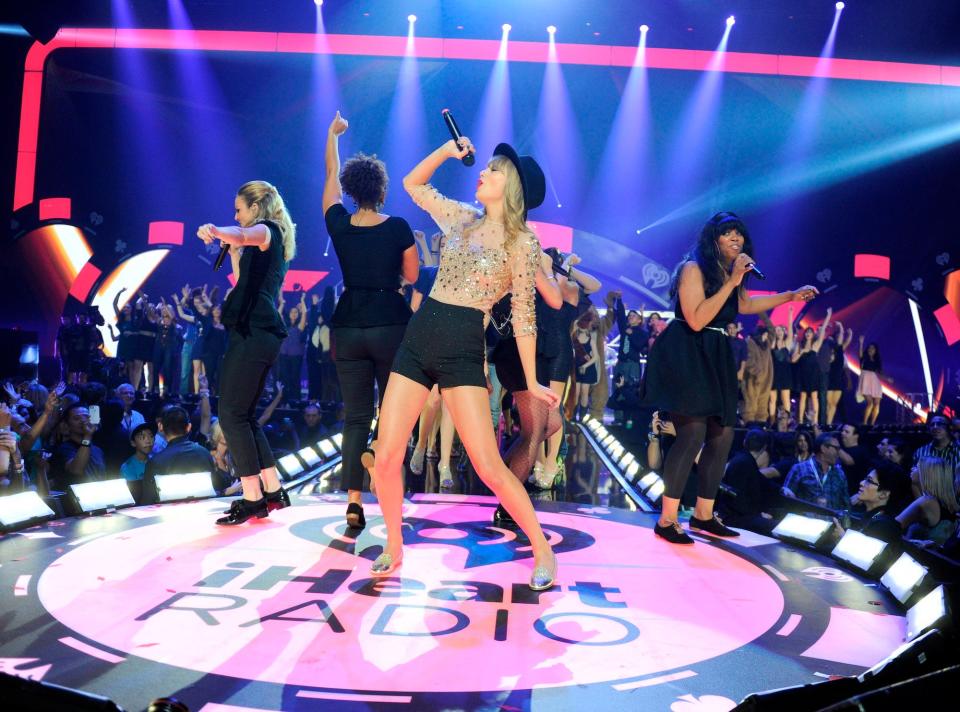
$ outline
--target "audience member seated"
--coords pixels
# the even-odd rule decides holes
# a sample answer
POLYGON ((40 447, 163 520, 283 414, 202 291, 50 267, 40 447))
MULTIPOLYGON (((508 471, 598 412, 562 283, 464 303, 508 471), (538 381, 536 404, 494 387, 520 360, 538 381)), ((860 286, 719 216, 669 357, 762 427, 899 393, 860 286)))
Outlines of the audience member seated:
MULTIPOLYGON (((849 528, 860 531, 868 536, 891 543, 899 542, 901 538, 901 526, 894 517, 898 512, 897 501, 906 484, 903 475, 891 461, 878 460, 862 480, 857 492, 851 499, 851 504, 849 528)), ((838 526, 838 534, 842 536, 844 531, 842 526, 838 526)))
POLYGON ((64 440, 54 451, 50 465, 51 487, 66 491, 67 485, 100 480, 106 475, 104 454, 100 447, 92 444, 92 438, 97 429, 91 422, 88 407, 78 401, 68 406, 61 415, 60 430, 64 440))
POLYGON ((322 413, 319 405, 310 402, 304 409, 302 413, 302 422, 297 429, 300 445, 314 445, 327 434, 327 430, 321 422, 322 413))
POLYGON ((872 467, 873 456, 869 448, 860 443, 860 426, 852 423, 847 423, 842 426, 839 434, 841 445, 839 453, 839 459, 847 478, 848 493, 852 496, 859 490, 860 484, 872 467))
POLYGON ((117 387, 115 393, 123 405, 122 427, 129 437, 137 427, 145 422, 144 416, 132 407, 135 401, 136 393, 134 387, 128 383, 124 383, 117 387))
POLYGON ((770 465, 770 435, 761 429, 751 429, 745 435, 742 452, 737 452, 726 465, 721 498, 725 514, 724 521, 727 525, 768 534, 776 523, 769 511, 779 489, 780 473, 770 465))
POLYGON ((815 438, 813 456, 791 468, 781 491, 783 495, 835 510, 846 509, 849 502, 846 478, 842 468, 838 463, 840 446, 836 436, 825 433, 815 438))
POLYGON ((914 467, 918 464, 921 459, 928 458, 937 458, 945 461, 953 471, 960 467, 960 444, 952 440, 949 428, 949 423, 946 417, 942 415, 933 415, 928 424, 928 428, 931 438, 930 442, 918 448, 915 452, 913 458, 914 467))
POLYGON ((809 459, 812 455, 813 443, 813 437, 809 431, 801 429, 794 432, 782 433, 776 433, 774 444, 777 458, 773 465, 780 474, 781 478, 785 479, 794 466, 809 459))
POLYGON ((922 457, 911 474, 915 491, 919 496, 896 518, 908 539, 915 540, 922 545, 942 545, 954 532, 960 504, 958 500, 958 487, 960 483, 955 470, 946 460, 934 457, 922 457))
POLYGON ((146 423, 142 423, 135 427, 130 435, 130 443, 134 449, 134 454, 127 459, 121 466, 120 470, 121 476, 126 480, 135 501, 142 501, 142 489, 144 476, 147 463, 153 450, 155 435, 152 425, 146 423))
POLYGON ((215 465, 210 451, 189 439, 191 427, 189 415, 181 406, 169 406, 161 413, 160 432, 166 439, 167 445, 160 453, 155 453, 146 465, 143 488, 143 501, 150 503, 157 501, 155 477, 161 475, 207 472, 213 476, 215 465))

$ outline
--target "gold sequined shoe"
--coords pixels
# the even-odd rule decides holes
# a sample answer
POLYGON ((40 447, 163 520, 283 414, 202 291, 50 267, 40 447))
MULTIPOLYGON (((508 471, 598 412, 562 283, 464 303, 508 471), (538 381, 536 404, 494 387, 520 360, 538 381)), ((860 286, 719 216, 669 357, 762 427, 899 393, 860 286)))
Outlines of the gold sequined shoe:
POLYGON ((533 570, 529 584, 530 589, 536 591, 541 591, 549 589, 554 585, 557 575, 557 563, 555 555, 552 568, 540 565, 536 566, 533 570))
POLYGON ((539 462, 534 465, 532 475, 528 478, 528 482, 540 490, 548 490, 552 489, 555 479, 555 475, 546 476, 542 465, 539 462))
POLYGON ((370 571, 371 575, 376 576, 388 576, 401 566, 403 557, 402 551, 396 558, 387 553, 383 553, 377 557, 371 566, 370 571))

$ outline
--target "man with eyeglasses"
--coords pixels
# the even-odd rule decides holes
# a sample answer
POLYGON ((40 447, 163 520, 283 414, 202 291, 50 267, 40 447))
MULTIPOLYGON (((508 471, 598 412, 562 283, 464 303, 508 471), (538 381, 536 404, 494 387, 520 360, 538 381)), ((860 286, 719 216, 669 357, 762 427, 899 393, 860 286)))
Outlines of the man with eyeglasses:
POLYGON ((814 444, 814 455, 808 459, 798 463, 791 468, 781 491, 783 495, 835 510, 846 509, 849 504, 846 476, 838 463, 840 444, 835 435, 824 433, 816 437, 814 444))
POLYGON ((938 458, 944 460, 955 472, 960 466, 960 445, 951 438, 948 419, 944 416, 939 414, 933 416, 929 421, 928 426, 931 437, 931 441, 917 449, 913 458, 914 468, 923 458, 938 458))
MULTIPOLYGON (((863 478, 856 493, 851 499, 850 522, 848 527, 860 531, 866 535, 889 543, 898 542, 902 535, 901 527, 893 515, 897 514, 892 501, 898 499, 898 494, 903 493, 910 483, 901 471, 890 461, 880 460, 874 466, 863 478)), ((835 520, 838 538, 845 533, 844 528, 835 520)))

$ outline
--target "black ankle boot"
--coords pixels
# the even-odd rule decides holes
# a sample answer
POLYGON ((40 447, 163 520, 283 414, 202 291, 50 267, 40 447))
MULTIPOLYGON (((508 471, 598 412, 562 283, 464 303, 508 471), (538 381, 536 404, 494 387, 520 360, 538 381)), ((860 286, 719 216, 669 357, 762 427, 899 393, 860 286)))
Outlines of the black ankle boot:
POLYGON ((507 528, 516 528, 517 525, 515 521, 504 508, 502 504, 497 506, 497 507, 493 515, 493 522, 495 525, 507 528))
POLYGON ((291 502, 288 493, 282 487, 274 492, 266 492, 265 497, 267 508, 270 512, 291 506, 291 502))
POLYGON ((227 515, 216 520, 217 525, 231 526, 241 524, 252 518, 263 518, 267 517, 269 512, 265 497, 256 501, 238 500, 239 504, 232 507, 227 515))

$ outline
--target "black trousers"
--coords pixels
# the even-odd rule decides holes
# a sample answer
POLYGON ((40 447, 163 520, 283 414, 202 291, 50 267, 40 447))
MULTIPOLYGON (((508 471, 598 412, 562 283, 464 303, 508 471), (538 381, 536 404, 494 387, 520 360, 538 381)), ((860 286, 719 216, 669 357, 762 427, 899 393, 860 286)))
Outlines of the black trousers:
POLYGON ((284 401, 290 403, 296 402, 301 400, 301 376, 303 357, 302 355, 280 355, 278 364, 277 373, 278 379, 282 382, 284 389, 284 401))
POLYGON ((280 337, 270 332, 254 328, 245 336, 233 329, 229 330, 228 347, 221 366, 219 412, 220 422, 238 477, 259 475, 261 470, 275 465, 273 454, 255 414, 256 406, 262 394, 268 373, 277 359, 282 341, 280 337))
POLYGON ((345 418, 342 445, 342 488, 349 490, 362 490, 364 470, 360 458, 366 446, 374 413, 374 383, 376 383, 381 403, 385 391, 388 377, 397 351, 402 341, 406 328, 405 324, 362 328, 338 327, 333 330, 335 361, 336 370, 343 399, 345 418))

